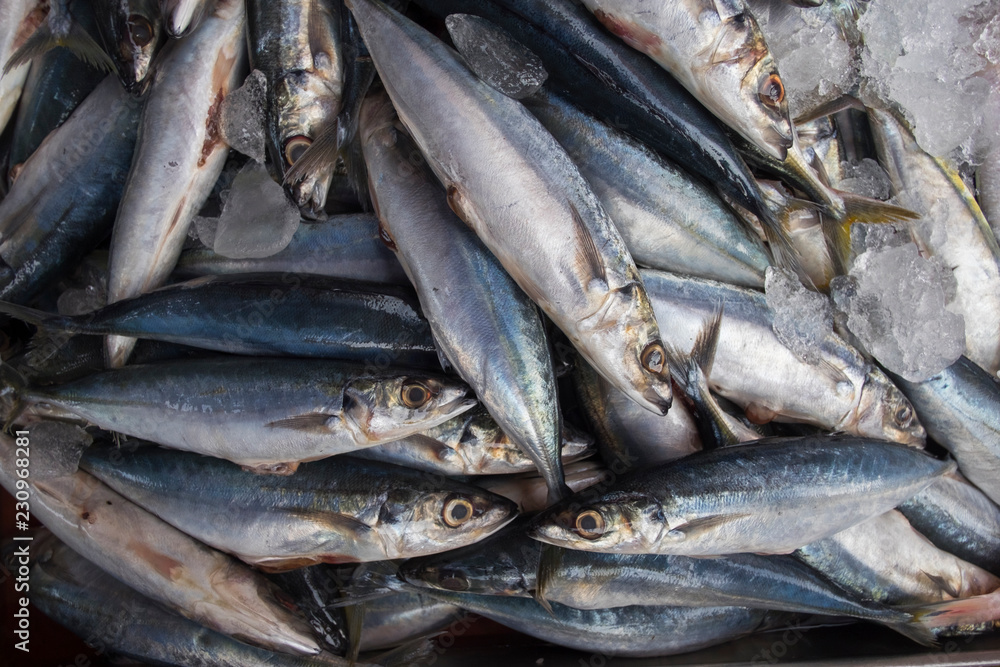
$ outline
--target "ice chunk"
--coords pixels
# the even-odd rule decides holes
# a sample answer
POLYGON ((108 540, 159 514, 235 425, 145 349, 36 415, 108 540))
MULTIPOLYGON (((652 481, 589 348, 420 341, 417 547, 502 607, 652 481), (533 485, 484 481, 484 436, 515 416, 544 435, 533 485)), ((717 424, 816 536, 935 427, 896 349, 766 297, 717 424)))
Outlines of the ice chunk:
POLYGON ((795 117, 811 110, 850 91, 857 81, 858 73, 855 53, 848 38, 851 33, 844 28, 845 22, 854 23, 853 15, 835 3, 828 2, 819 7, 796 7, 784 0, 755 0, 749 4, 760 25, 769 49, 774 57, 784 85, 791 115, 795 117))
POLYGON ((845 323, 857 343, 889 370, 913 382, 925 380, 954 363, 965 350, 964 317, 948 310, 947 303, 954 298, 956 287, 953 275, 936 257, 922 258, 913 242, 900 243, 902 236, 897 234, 872 235, 873 226, 867 227, 867 236, 863 241, 858 238, 866 227, 858 225, 851 235, 854 248, 867 247, 866 251, 856 257, 848 277, 841 277, 831 282, 831 293, 840 317, 838 321, 845 323))
POLYGON ((838 189, 864 196, 885 201, 891 196, 891 181, 887 173, 876 161, 865 157, 860 163, 841 162, 841 167, 844 175, 838 184, 838 189))
POLYGON ((214 248, 215 241, 219 218, 211 217, 196 216, 193 220, 191 228, 199 241, 205 246, 209 248, 214 248))
POLYGON ((222 118, 222 135, 225 142, 234 149, 260 163, 264 163, 265 134, 266 77, 260 70, 253 70, 240 88, 232 91, 224 99, 221 112, 222 118))
POLYGON ((832 331, 833 314, 832 307, 827 297, 804 287, 794 274, 785 270, 768 267, 765 276, 766 301, 773 314, 772 328, 777 338, 801 360, 814 364, 820 361, 820 345, 832 331))
POLYGON ((899 104, 913 127, 917 142, 932 155, 945 156, 965 144, 964 155, 970 158, 968 143, 976 135, 995 132, 990 123, 983 124, 983 112, 996 84, 994 72, 997 42, 999 0, 936 0, 917 4, 908 0, 881 0, 872 3, 858 22, 866 41, 861 63, 863 99, 870 105, 899 104))
MULTIPOLYGON (((288 197, 283 188, 272 180, 264 166, 250 161, 237 175, 227 196, 223 195, 223 209, 216 226, 212 247, 215 252, 225 257, 236 259, 269 257, 287 246, 298 227, 300 219, 299 209, 288 197)), ((208 234, 209 223, 203 223, 208 234)))
POLYGON ((70 286, 61 293, 57 300, 56 307, 58 314, 72 316, 86 314, 105 306, 107 302, 107 253, 93 253, 82 261, 74 272, 70 282, 70 286))
POLYGON ((516 99, 522 99, 538 91, 548 76, 539 57, 500 27, 486 19, 468 14, 450 14, 445 21, 450 37, 472 71, 486 83, 502 93, 516 99))
POLYGON ((52 421, 43 421, 28 426, 31 449, 31 478, 37 481, 74 474, 77 470, 83 450, 92 443, 92 438, 84 429, 76 425, 52 421))

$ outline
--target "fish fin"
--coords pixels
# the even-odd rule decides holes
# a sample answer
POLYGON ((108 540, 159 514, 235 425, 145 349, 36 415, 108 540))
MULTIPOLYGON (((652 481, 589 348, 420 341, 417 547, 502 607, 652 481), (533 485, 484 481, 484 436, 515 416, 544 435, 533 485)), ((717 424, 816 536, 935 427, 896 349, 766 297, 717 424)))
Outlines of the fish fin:
POLYGON ((828 248, 837 266, 838 273, 846 273, 845 269, 849 264, 851 259, 850 232, 852 225, 856 222, 875 224, 899 223, 917 219, 919 215, 912 211, 877 200, 847 192, 833 190, 844 201, 845 213, 842 219, 837 220, 828 215, 822 215, 821 221, 828 248))
POLYGON ((697 364, 705 376, 706 380, 710 378, 718 343, 721 322, 724 312, 724 306, 720 303, 709 320, 703 326, 696 338, 691 353, 691 357, 697 364))
POLYGON ((2 429, 4 433, 11 433, 11 428, 27 406, 22 397, 27 384, 23 376, 7 363, 0 362, 0 397, 12 394, 14 398, 11 408, 6 418, 2 429))
POLYGON ((745 409, 745 414, 752 423, 759 425, 767 424, 775 418, 778 413, 771 409, 757 403, 750 403, 745 409))
POLYGON ((805 124, 814 120, 840 112, 849 109, 855 109, 864 112, 867 110, 864 104, 858 99, 849 95, 845 95, 820 105, 794 119, 792 124, 796 125, 805 124))
POLYGON ((360 135, 356 133, 346 144, 341 146, 339 150, 347 173, 348 183, 355 192, 362 207, 366 211, 371 210, 372 192, 366 163, 363 156, 361 140, 360 135))
POLYGON ((534 593, 534 599, 551 615, 555 616, 551 605, 545 596, 546 590, 562 562, 562 548, 549 544, 542 544, 536 576, 536 587, 534 593))
POLYGON ((58 330, 73 333, 80 333, 79 328, 73 325, 71 318, 49 313, 8 302, 0 301, 0 314, 4 314, 37 327, 52 330, 58 330))
POLYGON ((65 47, 79 59, 92 67, 109 73, 114 71, 114 63, 104 50, 84 28, 73 21, 68 35, 64 38, 56 37, 47 22, 40 25, 30 37, 10 57, 4 67, 4 74, 21 65, 27 63, 57 47, 65 47))
POLYGON ((408 667, 414 665, 428 665, 433 663, 437 656, 433 655, 436 647, 435 643, 431 641, 431 638, 440 634, 440 632, 434 632, 429 635, 410 641, 398 647, 374 656, 371 662, 384 667, 408 667))
POLYGON ((925 605, 902 607, 914 617, 909 625, 913 626, 918 625, 931 633, 933 638, 937 636, 937 631, 958 626, 976 626, 981 624, 995 622, 1000 604, 1000 590, 986 594, 925 605))
POLYGON ((923 646, 930 647, 937 647, 939 644, 934 631, 935 623, 925 623, 923 620, 915 619, 908 622, 904 622, 884 623, 887 627, 897 632, 923 646))
POLYGON ((358 604, 344 607, 344 614, 348 644, 347 659, 352 667, 356 663, 361 647, 361 639, 366 608, 366 604, 362 602, 358 604))
POLYGON ((957 599, 961 597, 961 592, 950 582, 945 578, 939 575, 932 574, 921 570, 921 573, 936 586, 941 590, 945 592, 952 597, 957 599))
POLYGON ((604 263, 596 245, 596 241, 585 224, 577 208, 572 202, 568 202, 574 223, 578 239, 582 248, 589 275, 598 277, 606 287, 608 282, 604 263))
POLYGON ((306 432, 317 433, 329 433, 328 422, 332 419, 337 419, 337 416, 323 413, 308 413, 270 422, 265 425, 268 428, 281 428, 306 432))
POLYGON ((336 601, 325 603, 324 608, 335 608, 346 607, 367 601, 381 598, 406 589, 404 582, 397 577, 398 563, 391 561, 376 561, 359 565, 355 570, 351 582, 340 590, 342 598, 336 601))
POLYGON ((287 513, 300 521, 319 525, 328 526, 338 532, 344 532, 354 536, 364 535, 372 531, 372 527, 362 521, 348 515, 336 512, 304 509, 287 513))
POLYGON ((288 186, 298 182, 305 178, 308 172, 317 167, 322 168, 327 167, 337 159, 337 126, 335 122, 324 129, 302 154, 290 168, 286 171, 281 185, 288 186))
POLYGON ((686 540, 690 540, 708 532, 717 527, 738 519, 744 518, 750 515, 746 514, 728 514, 724 515, 713 515, 692 520, 675 528, 671 529, 670 533, 676 536, 682 536, 686 540))

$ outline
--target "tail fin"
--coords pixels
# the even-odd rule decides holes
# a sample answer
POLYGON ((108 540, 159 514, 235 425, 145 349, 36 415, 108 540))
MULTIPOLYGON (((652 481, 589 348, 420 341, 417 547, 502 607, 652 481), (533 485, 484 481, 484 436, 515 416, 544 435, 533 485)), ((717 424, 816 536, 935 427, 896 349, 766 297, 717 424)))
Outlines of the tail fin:
POLYGON ((14 400, 3 427, 4 433, 10 433, 11 427, 26 407, 22 397, 22 393, 26 390, 27 384, 23 376, 8 364, 0 363, 0 397, 13 395, 14 400))
POLYGON ((988 594, 920 606, 904 608, 913 615, 913 620, 901 627, 893 623, 889 627, 926 645, 936 645, 938 637, 976 634, 986 631, 1000 624, 1000 590, 988 594))
POLYGON ((347 657, 350 665, 354 666, 360 652, 361 638, 366 607, 364 602, 346 607, 344 611, 348 643, 347 657))
POLYGON ((850 265, 851 258, 850 235, 851 226, 856 222, 871 224, 899 223, 917 219, 919 215, 905 208, 894 206, 878 200, 851 193, 835 190, 844 202, 846 212, 842 219, 836 220, 823 214, 824 232, 831 255, 841 271, 850 265))
POLYGON ((378 599, 405 589, 405 583, 396 576, 399 565, 391 561, 381 561, 359 565, 355 572, 350 583, 341 590, 342 599, 326 604, 327 608, 347 607, 371 600, 378 599))
POLYGON ((91 66, 109 73, 114 71, 114 64, 110 57, 82 26, 74 21, 70 24, 69 33, 64 37, 54 35, 48 22, 41 24, 22 46, 13 53, 5 65, 2 73, 6 74, 16 67, 29 62, 56 47, 65 47, 81 60, 91 66))
MULTIPOLYGON (((794 246, 787 231, 772 211, 768 209, 764 215, 757 214, 776 267, 787 269, 800 276, 809 277, 803 266, 801 258, 794 246)), ((806 285, 814 288, 816 286, 806 285)))
POLYGON ((82 329, 74 323, 71 318, 34 309, 8 302, 0 301, 0 314, 4 314, 43 329, 64 331, 72 333, 85 333, 82 329))

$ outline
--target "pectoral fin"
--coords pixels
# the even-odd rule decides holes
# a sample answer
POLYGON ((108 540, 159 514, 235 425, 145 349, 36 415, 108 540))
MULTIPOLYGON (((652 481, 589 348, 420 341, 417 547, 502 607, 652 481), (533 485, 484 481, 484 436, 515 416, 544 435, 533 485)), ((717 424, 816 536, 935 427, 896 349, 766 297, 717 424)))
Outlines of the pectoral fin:
POLYGON ((696 539, 709 533, 720 526, 730 522, 746 518, 749 514, 728 514, 724 515, 714 515, 696 519, 671 529, 668 534, 672 537, 682 539, 686 541, 696 539))
POLYGON ((321 434, 329 432, 330 428, 329 422, 338 418, 324 413, 308 413, 274 421, 267 423, 265 427, 272 428, 281 428, 306 432, 321 434))

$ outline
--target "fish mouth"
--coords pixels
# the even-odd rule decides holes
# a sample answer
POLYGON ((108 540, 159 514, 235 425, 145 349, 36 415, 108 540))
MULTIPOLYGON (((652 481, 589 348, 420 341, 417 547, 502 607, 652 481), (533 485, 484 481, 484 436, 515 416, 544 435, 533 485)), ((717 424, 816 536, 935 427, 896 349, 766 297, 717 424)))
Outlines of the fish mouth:
POLYGON ((794 145, 794 138, 792 134, 783 132, 772 126, 767 128, 762 137, 766 151, 779 160, 783 162, 787 157, 788 150, 794 145))
POLYGON ((648 403, 647 409, 658 413, 662 416, 667 414, 672 404, 672 393, 669 385, 663 385, 666 387, 665 394, 656 386, 648 387, 642 394, 643 399, 648 403))

